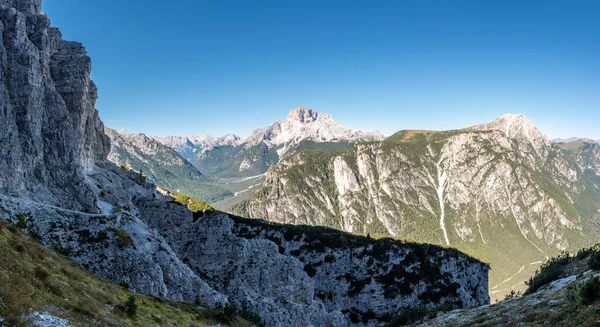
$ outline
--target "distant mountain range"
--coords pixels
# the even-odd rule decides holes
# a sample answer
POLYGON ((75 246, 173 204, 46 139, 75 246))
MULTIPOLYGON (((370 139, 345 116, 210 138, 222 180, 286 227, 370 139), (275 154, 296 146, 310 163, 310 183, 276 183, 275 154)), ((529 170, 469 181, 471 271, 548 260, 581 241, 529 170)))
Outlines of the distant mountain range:
POLYGON ((111 142, 111 148, 107 159, 115 164, 126 166, 147 176, 149 181, 174 192, 180 192, 212 202, 216 201, 234 194, 230 190, 217 186, 212 179, 205 176, 173 149, 143 134, 130 133, 124 130, 118 132, 105 126, 105 132, 111 142))
POLYGON ((241 199, 264 180, 264 174, 284 157, 293 153, 307 150, 332 151, 341 151, 350 149, 359 142, 380 140, 384 137, 378 132, 367 133, 347 128, 337 123, 332 116, 302 107, 298 107, 291 111, 283 122, 278 121, 266 127, 257 129, 245 139, 231 133, 221 137, 205 135, 184 137, 178 136, 154 137, 106 128, 106 133, 111 139, 112 147, 108 159, 118 165, 127 165, 135 170, 144 172, 154 182, 170 190, 186 193, 212 203, 218 207, 225 207, 241 199))
POLYGON ((571 137, 569 138, 564 139, 560 138, 556 138, 552 140, 553 142, 558 143, 568 143, 580 140, 593 142, 600 143, 600 140, 594 140, 589 138, 575 137, 571 137))
POLYGON ((179 136, 154 137, 160 142, 174 149, 204 174, 212 177, 227 178, 248 177, 266 173, 268 169, 278 163, 280 159, 297 150, 308 149, 350 148, 354 143, 367 141, 380 140, 384 138, 379 132, 367 133, 347 128, 337 123, 331 115, 318 113, 314 110, 302 107, 298 107, 291 111, 283 122, 278 121, 266 127, 257 129, 245 139, 233 134, 228 134, 222 137, 215 137, 207 135, 183 137, 179 136))

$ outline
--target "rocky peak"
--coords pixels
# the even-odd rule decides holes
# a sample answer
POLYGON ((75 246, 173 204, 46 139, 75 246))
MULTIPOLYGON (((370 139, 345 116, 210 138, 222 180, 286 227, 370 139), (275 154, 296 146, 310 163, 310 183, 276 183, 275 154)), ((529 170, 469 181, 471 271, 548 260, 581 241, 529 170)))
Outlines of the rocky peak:
POLYGON ((238 145, 239 142, 241 138, 234 134, 231 133, 227 134, 218 140, 219 145, 220 144, 227 145, 234 145, 232 146, 238 145))
POLYGON ((507 137, 511 139, 517 139, 527 141, 541 157, 545 157, 547 148, 551 145, 551 141, 526 117, 522 114, 512 114, 508 113, 500 117, 489 123, 472 127, 471 130, 479 130, 500 131, 507 137))
POLYGON ((475 129, 482 130, 498 130, 503 132, 508 138, 535 138, 544 137, 543 135, 527 117, 522 114, 512 114, 508 113, 500 117, 489 123, 481 125, 475 126, 475 129))
POLYGON ((308 123, 313 122, 317 120, 319 116, 318 112, 312 109, 308 109, 302 106, 299 106, 294 109, 290 111, 286 119, 286 121, 296 121, 302 123, 308 123))
POLYGON ((42 0, 0 0, 0 6, 4 6, 13 7, 19 11, 32 14, 40 14, 41 10, 41 4, 42 0))

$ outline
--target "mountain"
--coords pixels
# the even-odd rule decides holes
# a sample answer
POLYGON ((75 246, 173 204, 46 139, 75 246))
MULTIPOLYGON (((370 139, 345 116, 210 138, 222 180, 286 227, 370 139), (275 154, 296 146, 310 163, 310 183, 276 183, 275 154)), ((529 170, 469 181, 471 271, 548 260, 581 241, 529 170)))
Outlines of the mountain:
MULTIPOLYGON (((82 44, 62 40, 60 33, 40 11, 42 0, 0 0, 0 219, 11 224, 0 236, 0 245, 9 252, 2 251, 4 269, 0 274, 0 319, 40 325, 29 321, 30 316, 46 325, 70 326, 82 324, 78 317, 99 325, 144 325, 152 318, 154 325, 186 324, 190 318, 202 319, 202 310, 189 307, 209 307, 228 316, 258 317, 268 326, 374 326, 382 324, 407 308, 452 305, 460 308, 488 304, 488 264, 453 249, 389 239, 378 240, 324 228, 288 226, 241 218, 212 210, 200 201, 160 191, 137 172, 105 161, 110 152, 110 143, 96 109, 97 90, 90 78, 91 62, 82 44), (113 300, 114 286, 87 278, 79 279, 76 272, 53 255, 21 243, 16 233, 22 233, 82 268, 125 288, 116 295, 131 296, 131 291, 156 297, 139 297, 144 301, 138 309, 148 315, 137 321, 112 319, 122 302, 113 300), (190 304, 175 306, 183 311, 180 316, 168 301, 182 301, 190 304)), ((135 301, 126 300, 123 312, 135 312, 135 301)), ((115 137, 123 149, 136 150, 115 137)), ((147 142, 141 136, 142 144, 133 143, 136 148, 144 148, 147 142)), ((130 160, 144 161, 144 156, 131 156, 130 160)), ((157 146, 150 150, 162 153, 157 146)))
POLYGON ((568 156, 573 160, 586 175, 600 186, 600 143, 593 141, 586 141, 581 139, 567 143, 562 143, 558 145, 564 152, 568 156))
POLYGON ((282 158, 291 153, 299 146, 325 149, 330 148, 350 148, 354 143, 368 141, 379 140, 383 138, 378 132, 370 133, 365 133, 347 128, 337 123, 331 115, 318 113, 314 110, 302 107, 298 107, 291 111, 283 122, 278 121, 264 128, 256 129, 250 136, 243 138, 230 134, 220 138, 212 137, 207 135, 199 136, 181 137, 171 136, 163 138, 156 137, 157 140, 174 149, 206 175, 213 177, 227 178, 248 177, 263 174, 282 158))
POLYGON ((553 142, 558 143, 569 143, 581 140, 584 141, 589 142, 593 142, 600 143, 600 140, 593 140, 589 138, 576 137, 572 137, 570 138, 563 139, 561 138, 556 138, 552 140, 553 142))
POLYGON ((575 250, 595 242, 600 234, 600 194, 594 184, 556 145, 551 142, 524 116, 507 114, 487 124, 451 131, 401 131, 382 141, 361 144, 349 151, 337 153, 305 152, 287 157, 269 171, 263 184, 251 198, 234 206, 231 211, 242 215, 282 223, 327 226, 358 234, 382 234, 424 242, 449 245, 482 258, 491 264, 490 283, 492 296, 497 298, 515 288, 522 288, 522 283, 545 259, 563 250, 575 250))
POLYGON ((171 191, 184 193, 211 202, 229 196, 234 196, 231 191, 212 184, 211 180, 205 177, 192 165, 173 149, 143 134, 136 134, 125 131, 118 132, 106 127, 105 132, 111 142, 111 150, 106 159, 118 165, 125 165, 137 171, 141 171, 148 177, 150 182, 155 183, 171 191))

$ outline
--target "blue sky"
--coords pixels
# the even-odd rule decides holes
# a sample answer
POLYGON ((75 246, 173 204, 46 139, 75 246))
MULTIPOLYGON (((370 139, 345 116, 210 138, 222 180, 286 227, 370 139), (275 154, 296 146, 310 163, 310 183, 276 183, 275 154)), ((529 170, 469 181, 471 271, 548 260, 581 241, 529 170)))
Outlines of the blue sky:
POLYGON ((453 129, 489 121, 507 112, 524 113, 550 137, 584 136, 600 140, 600 1, 511 1, 428 1, 296 1, 106 0, 100 1, 44 0, 43 10, 68 39, 83 42, 92 58, 94 79, 99 88, 100 96, 97 106, 106 126, 154 135, 224 134, 230 132, 245 136, 254 129, 285 118, 288 111, 300 104, 330 114, 347 127, 390 133, 403 129, 453 129))

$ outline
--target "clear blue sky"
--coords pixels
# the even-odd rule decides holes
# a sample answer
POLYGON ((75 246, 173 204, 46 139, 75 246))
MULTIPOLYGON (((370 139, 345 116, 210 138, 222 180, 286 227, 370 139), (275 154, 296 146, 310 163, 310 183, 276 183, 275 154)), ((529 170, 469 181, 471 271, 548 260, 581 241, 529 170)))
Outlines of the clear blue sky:
POLYGON ((600 140, 600 1, 507 0, 501 1, 427 1, 297 1, 105 0, 99 1, 65 0, 44 0, 43 9, 67 39, 83 42, 93 60, 93 77, 101 91, 98 106, 102 120, 110 127, 155 135, 223 134, 231 132, 245 136, 254 129, 284 118, 291 108, 302 105, 332 114, 341 124, 365 130, 377 129, 387 135, 402 129, 452 129, 489 121, 507 112, 523 113, 551 137, 584 136, 600 140))

